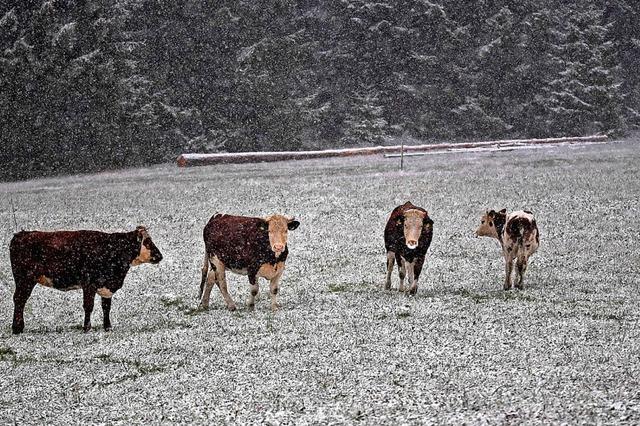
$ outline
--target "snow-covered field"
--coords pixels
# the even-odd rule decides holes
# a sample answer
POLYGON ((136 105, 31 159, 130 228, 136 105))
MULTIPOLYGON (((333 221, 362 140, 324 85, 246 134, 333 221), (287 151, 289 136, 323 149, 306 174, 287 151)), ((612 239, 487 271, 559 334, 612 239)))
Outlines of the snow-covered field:
POLYGON ((517 151, 456 153, 405 158, 405 172, 398 172, 398 159, 371 157, 178 169, 172 165, 110 173, 0 184, 0 350, 0 423, 76 424, 80 423, 139 424, 166 422, 297 424, 532 423, 640 423, 640 209, 640 142, 628 142, 517 151), (77 228, 119 231, 145 224, 164 256, 162 264, 134 267, 112 303, 113 332, 103 333, 99 303, 93 313, 94 331, 82 334, 82 293, 36 288, 27 306, 25 334, 11 336, 12 282, 7 246, 14 230, 11 198, 19 227, 44 229, 77 228), (290 254, 280 292, 281 310, 274 314, 269 309, 268 286, 261 282, 261 297, 252 313, 243 307, 249 291, 246 276, 228 276, 238 312, 225 311, 219 292, 214 289, 210 311, 195 311, 203 251, 202 228, 214 211, 249 215, 264 215, 280 212, 297 216, 302 226, 290 234, 290 254), (392 208, 408 199, 426 208, 434 221, 434 238, 416 297, 383 291, 384 271, 383 227, 392 208), (525 291, 502 292, 503 264, 496 241, 474 238, 473 232, 484 208, 528 208, 536 214, 541 234, 541 248, 531 259, 525 291))

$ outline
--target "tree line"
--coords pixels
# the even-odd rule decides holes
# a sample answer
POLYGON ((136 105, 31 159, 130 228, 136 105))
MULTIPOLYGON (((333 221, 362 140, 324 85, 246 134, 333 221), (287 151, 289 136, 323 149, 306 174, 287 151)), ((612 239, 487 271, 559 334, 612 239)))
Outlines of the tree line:
POLYGON ((594 133, 622 134, 640 123, 640 4, 631 0, 480 0, 468 3, 455 0, 407 0, 370 2, 357 0, 221 0, 211 3, 192 0, 13 0, 0 5, 0 108, 2 180, 58 173, 91 171, 169 161, 182 152, 290 150, 373 145, 394 137, 409 137, 427 141, 587 135, 594 133))

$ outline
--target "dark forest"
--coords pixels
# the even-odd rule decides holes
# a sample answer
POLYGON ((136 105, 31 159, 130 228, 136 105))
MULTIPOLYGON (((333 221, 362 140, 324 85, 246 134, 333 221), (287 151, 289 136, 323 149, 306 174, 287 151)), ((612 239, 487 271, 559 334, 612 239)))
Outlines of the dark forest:
POLYGON ((171 161, 181 152, 292 150, 378 145, 398 137, 426 141, 451 141, 606 134, 619 136, 638 126, 640 105, 640 3, 631 0, 593 1, 507 0, 461 2, 454 0, 374 2, 362 1, 266 1, 47 0, 4 1, 0 9, 0 101, 1 179, 17 179, 52 174, 93 171, 171 161))

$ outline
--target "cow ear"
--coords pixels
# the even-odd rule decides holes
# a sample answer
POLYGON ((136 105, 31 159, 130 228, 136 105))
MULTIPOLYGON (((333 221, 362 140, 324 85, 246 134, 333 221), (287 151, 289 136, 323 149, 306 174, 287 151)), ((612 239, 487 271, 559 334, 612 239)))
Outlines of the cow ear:
POLYGON ((136 234, 138 242, 142 242, 147 235, 147 231, 145 227, 140 225, 136 227, 136 234))
POLYGON ((498 212, 501 214, 506 214, 506 208, 505 208, 501 210, 498 212))
POLYGON ((287 226, 288 228, 288 230, 293 230, 297 229, 300 224, 300 222, 292 219, 292 220, 289 221, 287 226))
POLYGON ((267 222, 263 220, 259 222, 257 226, 259 230, 264 231, 268 231, 268 227, 269 227, 267 222))

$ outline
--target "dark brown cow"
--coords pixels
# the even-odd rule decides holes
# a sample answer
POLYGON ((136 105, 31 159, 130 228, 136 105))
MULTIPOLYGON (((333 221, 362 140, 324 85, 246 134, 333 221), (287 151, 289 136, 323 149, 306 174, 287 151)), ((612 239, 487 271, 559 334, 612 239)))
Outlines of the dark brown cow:
POLYGON ((270 280, 271 307, 274 311, 278 308, 277 297, 280 281, 288 254, 287 240, 288 230, 294 230, 299 226, 299 222, 291 218, 279 215, 274 215, 264 218, 247 217, 215 214, 204 228, 205 255, 200 288, 201 307, 208 308, 210 293, 214 283, 218 285, 228 309, 232 311, 237 308, 228 292, 225 271, 228 269, 235 273, 247 275, 251 286, 248 307, 253 310, 255 303, 255 297, 258 293, 258 276, 270 280))
POLYGON ((149 236, 145 228, 140 226, 134 231, 123 233, 107 233, 87 230, 46 232, 34 231, 22 231, 14 235, 10 244, 10 257, 15 284, 14 302, 13 333, 18 334, 24 330, 24 307, 36 284, 64 291, 82 289, 83 293, 83 305, 85 313, 84 326, 85 333, 91 329, 90 319, 96 293, 101 296, 104 319, 104 329, 108 331, 111 327, 109 315, 112 295, 121 288, 129 268, 144 263, 159 263, 162 259, 162 255, 149 236))
POLYGON ((515 211, 509 214, 504 209, 497 212, 493 210, 487 211, 481 218, 481 222, 476 231, 476 236, 486 236, 497 239, 500 243, 505 261, 505 277, 504 290, 510 290, 512 286, 512 275, 514 259, 519 280, 515 285, 518 289, 524 289, 524 277, 528 264, 528 259, 539 248, 539 233, 535 219, 531 211, 515 211))
POLYGON ((384 236, 387 253, 387 271, 385 289, 391 289, 391 276, 395 260, 398 264, 400 282, 399 291, 404 292, 404 282, 405 274, 408 274, 409 286, 409 293, 414 295, 417 291, 419 278, 424 262, 426 254, 432 240, 433 222, 429 217, 427 211, 414 205, 409 201, 393 210, 385 228, 384 236))

